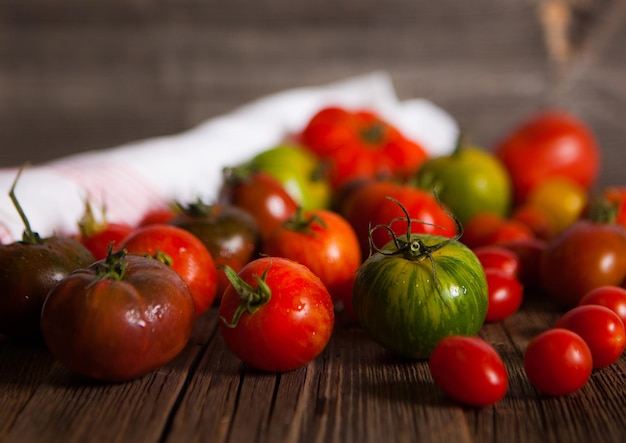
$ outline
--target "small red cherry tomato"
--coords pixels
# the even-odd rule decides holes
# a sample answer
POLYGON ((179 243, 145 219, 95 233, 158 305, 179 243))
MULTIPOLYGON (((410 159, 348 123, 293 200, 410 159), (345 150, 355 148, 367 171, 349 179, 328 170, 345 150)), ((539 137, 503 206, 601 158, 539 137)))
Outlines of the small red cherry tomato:
POLYGON ((334 325, 334 308, 331 297, 322 281, 307 267, 291 260, 278 257, 263 257, 247 263, 237 274, 230 267, 223 267, 230 282, 222 297, 219 310, 221 334, 227 346, 237 357, 250 366, 264 371, 281 372, 292 370, 307 364, 322 352, 330 339, 334 325))
POLYGON ((473 251, 485 269, 493 268, 498 269, 511 276, 517 276, 520 270, 520 258, 515 252, 503 246, 493 245, 486 245, 474 249, 473 251))
POLYGON ((604 306, 614 311, 622 320, 626 325, 626 289, 619 286, 607 285, 609 286, 603 286, 593 289, 583 296, 578 305, 595 304, 604 306))
POLYGON ((138 228, 132 233, 120 244, 119 249, 125 249, 129 254, 148 255, 168 265, 179 274, 188 285, 193 296, 197 317, 206 312, 213 303, 217 294, 217 269, 211 254, 202 242, 195 236, 182 228, 163 224, 153 224, 138 228))
POLYGON ((610 365, 620 357, 626 345, 626 334, 623 322, 615 312, 604 306, 589 304, 576 307, 566 312, 556 323, 556 327, 568 329, 580 335, 588 345, 593 357, 593 368, 597 369, 610 365))
POLYGON ((508 274, 498 269, 489 268, 485 270, 488 288, 489 299, 488 308, 485 320, 487 322, 497 322, 505 319, 516 313, 523 301, 523 287, 517 277, 508 274))
POLYGON ((450 336, 440 340, 429 358, 428 364, 430 372, 436 384, 450 397, 462 403, 474 406, 481 407, 497 403, 505 396, 508 388, 508 376, 501 357, 491 345, 478 337, 460 336, 450 336))
POLYGON ((582 388, 589 380, 593 367, 593 358, 590 350, 584 339, 574 332, 563 328, 552 328, 538 335, 531 340, 524 353, 524 369, 529 380, 535 388, 546 395, 561 396, 570 394, 582 388))

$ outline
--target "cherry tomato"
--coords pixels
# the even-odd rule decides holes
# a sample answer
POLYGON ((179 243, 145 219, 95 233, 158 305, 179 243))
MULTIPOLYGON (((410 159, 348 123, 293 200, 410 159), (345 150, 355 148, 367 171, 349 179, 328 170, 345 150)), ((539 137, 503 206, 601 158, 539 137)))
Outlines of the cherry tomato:
POLYGON ((167 224, 177 213, 177 208, 173 205, 168 205, 170 206, 156 207, 146 212, 141 218, 137 224, 137 227, 140 227, 153 224, 167 224))
POLYGON ((487 268, 485 271, 487 282, 489 297, 488 309, 485 320, 487 322, 499 322, 511 316, 518 310, 522 303, 523 299, 523 287, 517 277, 506 273, 498 269, 487 268))
POLYGON ((563 306, 570 307, 576 306, 585 294, 596 287, 607 285, 619 285, 626 275, 626 230, 621 225, 605 223, 588 220, 579 220, 563 231, 547 244, 542 256, 540 264, 540 272, 541 284, 546 293, 563 306))
POLYGON ((536 185, 529 193, 526 203, 530 205, 541 209, 551 221, 552 226, 556 232, 559 232, 579 219, 587 204, 588 199, 587 190, 581 185, 573 180, 563 177, 557 177, 553 178, 549 178, 536 185))
POLYGON ((148 257, 127 255, 121 251, 92 264, 89 268, 78 270, 63 279, 50 291, 41 311, 41 330, 47 346, 56 358, 75 373, 99 380, 116 382, 129 380, 147 374, 172 360, 187 345, 194 322, 194 302, 188 287, 175 271, 157 260, 148 257))
POLYGON ((589 380, 593 367, 593 360, 591 352, 584 339, 574 332, 563 328, 552 328, 534 337, 527 346, 524 355, 524 368, 529 381, 542 393, 553 396, 561 396, 570 394, 582 388, 589 380))
POLYGON ((490 242, 489 238, 504 222, 505 218, 499 214, 488 212, 483 212, 474 215, 464 223, 464 230, 463 235, 460 240, 467 246, 472 249, 482 246, 488 245, 490 242))
POLYGON ((525 288, 531 288, 535 289, 540 287, 540 264, 542 255, 547 245, 547 241, 536 238, 531 238, 527 239, 521 239, 503 243, 499 245, 510 250, 516 254, 520 261, 520 267, 517 277, 525 288))
POLYGON ((590 304, 576 307, 565 313, 556 323, 556 327, 570 330, 582 337, 589 347, 593 358, 593 368, 597 369, 610 365, 620 357, 626 345, 626 333, 623 322, 615 312, 605 306, 590 304))
POLYGON ((487 245, 485 246, 478 247, 472 250, 485 269, 497 269, 510 276, 517 277, 520 270, 520 259, 516 252, 501 245, 487 245))
MULTIPOLYGON (((208 205, 200 201, 182 207, 180 212, 168 223, 187 230, 199 238, 210 253, 217 267, 226 265, 237 271, 257 256, 260 247, 261 239, 259 228, 254 217, 244 210, 229 204, 220 204, 208 205)), ((218 300, 229 283, 224 273, 218 271, 218 300)))
POLYGON ((275 229, 265 242, 263 249, 266 255, 288 258, 298 262, 306 266, 318 276, 326 286, 333 300, 353 318, 352 297, 352 290, 355 274, 361 263, 361 253, 358 239, 351 225, 341 215, 329 210, 320 209, 311 211, 297 211, 294 216, 275 229))
POLYGON ((430 372, 436 384, 450 397, 465 404, 478 407, 488 406, 499 402, 505 395, 508 389, 508 378, 505 366, 499 354, 491 345, 478 337, 460 336, 452 336, 441 339, 430 356, 428 363, 430 372))
POLYGON ((78 239, 85 247, 90 250, 96 260, 104 259, 107 255, 111 244, 118 245, 134 229, 131 225, 123 223, 113 223, 108 221, 103 208, 102 215, 100 222, 95 218, 91 204, 87 201, 84 213, 78 224, 80 233, 78 239))
POLYGON ((536 113, 508 134, 494 149, 494 153, 503 163, 511 176, 514 192, 514 201, 518 204, 525 202, 532 189, 547 179, 557 177, 564 177, 572 180, 586 189, 590 189, 596 181, 600 167, 600 150, 593 134, 586 124, 574 116, 559 110, 549 110, 536 113))
POLYGON ((196 316, 200 316, 210 308, 216 298, 217 290, 217 269, 211 254, 202 242, 190 232, 176 226, 161 224, 153 224, 138 228, 134 231, 120 244, 119 248, 125 250, 130 254, 146 255, 161 261, 169 266, 180 275, 190 288, 194 301, 196 316))
POLYGON ((511 214, 510 218, 527 226, 538 239, 546 240, 550 240, 556 235, 557 231, 556 223, 548 212, 541 207, 535 205, 530 203, 524 203, 514 208, 511 214))
POLYGON ((622 287, 609 285, 595 288, 584 295, 579 302, 579 305, 596 304, 604 306, 614 311, 622 320, 626 325, 626 289, 622 287))
POLYGON ((290 218, 297 211, 297 204, 280 182, 270 175, 261 171, 256 171, 246 167, 226 168, 224 172, 224 183, 220 190, 219 201, 225 204, 230 204, 238 207, 248 212, 255 218, 261 235, 265 238, 284 221, 290 218))
POLYGON ((427 153, 421 145, 407 138, 395 127, 371 110, 349 110, 337 107, 327 107, 316 113, 310 120, 300 135, 300 142, 328 164, 330 179, 335 189, 356 178, 374 178, 384 176, 388 177, 393 176, 406 178, 415 173, 427 157, 427 153))
POLYGON ((224 268, 232 283, 224 292, 219 309, 221 334, 226 344, 237 357, 250 366, 264 371, 281 372, 292 370, 307 364, 322 352, 330 339, 334 325, 334 309, 331 297, 322 281, 305 266, 288 259, 277 257, 261 257, 250 262, 237 274, 229 267, 224 268))

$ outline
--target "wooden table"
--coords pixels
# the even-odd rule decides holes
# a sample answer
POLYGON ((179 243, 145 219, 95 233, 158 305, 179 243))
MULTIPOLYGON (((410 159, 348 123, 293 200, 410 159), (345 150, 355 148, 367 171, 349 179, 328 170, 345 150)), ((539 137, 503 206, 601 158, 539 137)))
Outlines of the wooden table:
MULTIPOLYGON (((1 0, 0 5, 0 166, 44 161, 74 152, 111 147, 129 141, 182 131, 255 98, 287 88, 324 83, 375 70, 388 70, 401 98, 426 97, 444 108, 469 130, 470 138, 488 149, 524 116, 545 105, 557 105, 576 113, 592 127, 603 150, 604 162, 600 184, 624 184, 626 132, 626 59, 624 55, 626 0, 483 0, 465 1, 357 0, 311 1, 271 0, 83 1, 1 0)), ((626 435, 626 358, 593 374, 589 383, 575 395, 556 398, 540 396, 525 378, 522 367, 523 350, 532 336, 553 324, 560 313, 550 302, 530 294, 521 311, 503 323, 485 325, 480 334, 500 351, 509 369, 510 391, 498 405, 481 409, 464 408, 445 397, 432 382, 425 362, 399 361, 370 340, 357 326, 339 323, 325 352, 308 366, 282 375, 258 373, 242 366, 226 348, 217 331, 217 312, 211 311, 199 321, 190 344, 173 363, 141 379, 119 385, 95 384, 70 374, 41 347, 19 345, 0 337, 0 443, 59 442, 321 442, 623 442, 626 435)))

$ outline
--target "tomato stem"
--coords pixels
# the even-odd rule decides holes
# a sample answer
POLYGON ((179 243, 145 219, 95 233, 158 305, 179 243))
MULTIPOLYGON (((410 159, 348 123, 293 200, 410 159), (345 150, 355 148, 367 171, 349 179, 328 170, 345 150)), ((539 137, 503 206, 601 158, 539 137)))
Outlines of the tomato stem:
POLYGON ((283 226, 288 229, 293 231, 300 232, 315 236, 317 234, 310 227, 315 223, 319 224, 322 228, 326 229, 327 226, 323 219, 316 213, 312 213, 308 218, 305 218, 305 210, 300 206, 298 206, 294 214, 290 218, 283 222, 283 226))
POLYGON ((125 259, 127 252, 124 248, 116 252, 113 252, 114 242, 112 241, 109 245, 106 259, 102 262, 99 262, 96 268, 97 276, 87 287, 90 287, 103 280, 108 279, 119 281, 123 280, 126 270, 127 263, 125 259))
POLYGON ((236 327, 243 313, 253 314, 269 301, 271 297, 271 289, 266 282, 267 275, 271 266, 267 268, 261 276, 255 275, 254 276, 258 286, 255 287, 244 281, 229 265, 224 265, 219 267, 225 272, 226 276, 241 299, 241 302, 237 308, 230 322, 223 317, 220 317, 226 326, 230 328, 236 327))
POLYGON ((23 165, 19 170, 12 185, 10 189, 9 196, 15 208, 19 214, 24 224, 25 228, 22 238, 22 242, 29 244, 41 244, 42 240, 38 233, 32 231, 29 221, 24 212, 15 194, 15 188, 20 177, 26 166, 27 165, 23 165))

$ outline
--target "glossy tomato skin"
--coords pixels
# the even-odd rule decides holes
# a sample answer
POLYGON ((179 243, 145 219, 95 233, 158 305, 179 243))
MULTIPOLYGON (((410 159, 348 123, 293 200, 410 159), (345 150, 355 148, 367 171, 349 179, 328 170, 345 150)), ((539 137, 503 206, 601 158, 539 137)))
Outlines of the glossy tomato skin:
POLYGON ((289 258, 306 266, 318 276, 326 286, 334 302, 341 308, 345 309, 349 316, 353 318, 352 299, 352 289, 355 274, 362 261, 358 239, 351 225, 339 214, 330 210, 319 209, 300 213, 276 229, 272 233, 264 244, 264 253, 270 256, 289 258))
POLYGON ((184 348, 189 339, 194 321, 194 305, 192 296, 186 284, 176 272, 161 262, 148 257, 128 255, 123 260, 125 269, 122 278, 102 277, 101 273, 106 260, 97 261, 87 269, 78 270, 60 281, 49 294, 41 312, 41 327, 46 344, 57 359, 71 370, 80 375, 107 382, 120 382, 140 377, 168 363, 184 348))
POLYGON ((608 285, 593 289, 583 296, 579 302, 579 305, 596 304, 604 306, 614 311, 626 325, 626 289, 622 287, 608 285))
POLYGON ((112 223, 108 222, 99 231, 81 235, 79 239, 82 244, 90 250, 96 261, 106 257, 108 253, 110 245, 113 245, 115 249, 134 229, 131 225, 120 223, 112 223))
POLYGON ((0 332, 16 339, 37 340, 41 337, 39 318, 44 301, 49 291, 62 279, 77 269, 88 267, 95 260, 90 251, 75 239, 58 236, 41 239, 37 239, 32 242, 20 241, 0 246, 0 332))
POLYGON ((534 337, 527 346, 524 355, 524 368, 529 381, 542 393, 552 396, 561 396, 570 394, 579 390, 588 382, 593 368, 593 363, 591 351, 585 341, 577 334, 572 331, 561 328, 552 328, 534 337))
POLYGON ((481 263, 484 269, 497 269, 508 275, 515 277, 519 274, 521 265, 520 258, 517 253, 503 246, 497 245, 485 245, 472 250, 481 263))
POLYGON ((574 116, 560 110, 547 110, 536 113, 508 134, 494 149, 494 153, 502 162, 509 172, 513 184, 514 200, 518 204, 524 202, 533 188, 548 178, 565 177, 578 183, 586 189, 590 189, 595 182, 599 172, 601 159, 600 150, 592 132, 584 123, 574 116))
POLYGON ((202 242, 190 232, 176 226, 161 224, 153 224, 135 229, 120 245, 118 249, 125 249, 129 254, 146 255, 161 261, 169 266, 179 274, 187 284, 193 296, 196 315, 198 317, 206 312, 212 305, 216 298, 218 282, 217 281, 218 271, 211 254, 202 242))
POLYGON ((615 362, 621 355, 626 345, 626 333, 623 322, 615 312, 604 306, 590 304, 576 307, 566 312, 556 323, 556 327, 570 330, 582 337, 589 347, 593 358, 593 368, 597 369, 605 367, 615 362))
POLYGON ((262 171, 253 171, 247 168, 232 168, 224 170, 224 183, 220 190, 219 201, 225 204, 230 204, 241 208, 251 214, 255 219, 262 237, 266 237, 283 222, 289 219, 296 211, 298 206, 293 198, 289 194, 281 183, 272 176, 262 171))
POLYGON ((262 257, 252 261, 241 269, 238 274, 243 281, 257 289, 257 278, 261 278, 266 272, 265 283, 271 291, 270 299, 253 313, 244 312, 235 326, 228 326, 233 320, 236 312, 242 301, 234 286, 230 285, 224 293, 219 308, 221 333, 225 342, 235 355, 245 363, 259 370, 273 372, 284 372, 306 365, 322 352, 330 339, 335 322, 333 302, 328 291, 320 279, 302 264, 280 257, 262 257))
MULTIPOLYGON (((228 266, 237 271, 257 256, 261 243, 261 235, 255 219, 249 213, 238 207, 228 204, 221 204, 207 205, 200 203, 190 205, 170 221, 169 224, 185 229, 195 235, 205 246, 209 250, 216 266, 228 266)), ((229 283, 224 273, 218 271, 218 300, 229 283)))
POLYGON ((575 307, 586 293, 597 287, 607 285, 619 285, 626 275, 626 232, 621 225, 596 222, 588 220, 579 220, 563 231, 546 245, 541 257, 540 270, 541 284, 546 293, 564 307, 575 307))
MULTIPOLYGON (((357 320, 370 337, 394 353, 407 358, 422 359, 428 358, 435 346, 442 338, 453 335, 475 335, 483 324, 488 309, 488 290, 484 271, 476 256, 464 245, 454 240, 427 256, 414 257, 396 252, 400 249, 391 241, 381 250, 369 256, 357 272, 353 290, 353 305, 357 320)), ((410 245, 418 239, 427 247, 449 240, 445 237, 422 234, 412 234, 410 245)))
POLYGON ((441 339, 433 351, 428 362, 430 372, 436 384, 450 397, 464 404, 477 407, 483 407, 497 403, 505 396, 508 389, 508 377, 505 366, 499 354, 489 343, 477 337, 459 336, 452 336, 441 339))
POLYGON ((498 269, 489 268, 485 270, 488 288, 489 298, 488 308, 485 320, 487 322, 495 322, 502 321, 514 314, 521 306, 523 299, 523 286, 517 278, 498 269))

